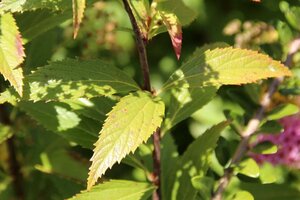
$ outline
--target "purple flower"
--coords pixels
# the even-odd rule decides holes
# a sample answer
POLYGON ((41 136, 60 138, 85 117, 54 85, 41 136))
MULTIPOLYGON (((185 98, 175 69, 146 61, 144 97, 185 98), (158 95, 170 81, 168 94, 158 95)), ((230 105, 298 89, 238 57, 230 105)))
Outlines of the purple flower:
POLYGON ((265 141, 271 142, 276 145, 277 145, 278 149, 277 153, 271 154, 257 154, 252 152, 248 154, 260 164, 264 162, 268 162, 274 165, 285 165, 294 168, 300 168, 300 120, 299 115, 294 115, 283 118, 278 122, 283 126, 284 130, 281 134, 263 134, 259 135, 256 142, 250 145, 254 146, 262 142, 267 142, 265 141))

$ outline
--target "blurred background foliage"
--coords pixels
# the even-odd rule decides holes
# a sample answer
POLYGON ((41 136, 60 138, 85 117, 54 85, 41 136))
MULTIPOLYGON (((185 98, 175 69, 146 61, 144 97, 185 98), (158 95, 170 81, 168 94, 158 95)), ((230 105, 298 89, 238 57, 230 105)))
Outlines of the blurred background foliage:
MULTIPOLYGON (((259 3, 248 0, 185 0, 183 1, 199 15, 189 26, 183 28, 183 45, 181 58, 178 62, 173 51, 170 39, 167 33, 161 34, 149 41, 148 50, 148 56, 151 68, 151 79, 154 88, 160 88, 168 78, 189 56, 196 48, 208 43, 221 41, 237 47, 254 49, 268 54, 275 59, 284 60, 287 52, 287 45, 295 36, 299 35, 300 19, 300 1, 292 0, 283 2, 278 0, 263 0, 259 3), (290 9, 294 9, 298 17, 293 17, 288 13, 290 9)), ((54 20, 61 20, 61 24, 50 28, 41 34, 31 39, 26 45, 26 60, 24 64, 24 69, 27 74, 50 61, 61 60, 65 58, 78 58, 83 59, 100 58, 113 63, 135 79, 141 82, 141 74, 134 40, 129 21, 120 1, 108 1, 96 1, 87 8, 83 22, 76 40, 72 39, 73 30, 71 16, 63 12, 57 12, 45 10, 28 11, 16 15, 17 22, 20 27, 21 31, 26 31, 25 23, 35 23, 42 19, 48 19, 54 16, 54 20)), ((56 200, 68 198, 85 188, 90 158, 93 152, 78 146, 45 129, 24 113, 15 108, 11 108, 11 117, 14 121, 15 142, 18 150, 17 157, 22 166, 22 172, 26 190, 26 199, 33 199, 56 200)), ((228 118, 233 120, 233 128, 225 131, 218 143, 213 164, 208 173, 211 178, 217 178, 223 174, 223 169, 238 144, 238 135, 233 131, 241 129, 257 108, 260 95, 265 89, 264 85, 251 84, 241 87, 226 86, 220 89, 216 98, 189 118, 180 123, 170 131, 180 155, 182 154, 189 144, 209 127, 228 118)), ((260 169, 261 178, 240 175, 240 180, 235 178, 226 194, 229 199, 239 199, 232 196, 238 188, 250 191, 256 199, 282 199, 280 195, 276 196, 277 187, 285 190, 294 199, 300 199, 300 171, 282 166, 275 167, 267 164, 260 169), (266 181, 274 184, 262 186, 255 183, 266 181), (272 194, 271 198, 266 194, 272 194)), ((270 110, 282 103, 291 102, 299 104, 299 100, 290 95, 298 95, 300 91, 300 53, 294 57, 295 66, 293 70, 295 77, 288 80, 281 86, 280 93, 275 95, 274 104, 270 110)), ((0 200, 13 199, 12 179, 9 175, 8 156, 6 143, 0 143, 0 200)), ((109 178, 146 180, 146 175, 143 170, 126 165, 126 158, 123 163, 115 166, 105 175, 105 179, 109 178)), ((138 149, 136 154, 143 158, 146 166, 151 170, 151 148, 151 144, 145 144, 138 149)), ((0 132, 10 131, 4 126, 0 126, 0 132)), ((5 84, 1 77, 1 85, 5 84)), ((248 196, 247 192, 240 194, 248 196)), ((252 171, 245 174, 257 173, 252 171)))

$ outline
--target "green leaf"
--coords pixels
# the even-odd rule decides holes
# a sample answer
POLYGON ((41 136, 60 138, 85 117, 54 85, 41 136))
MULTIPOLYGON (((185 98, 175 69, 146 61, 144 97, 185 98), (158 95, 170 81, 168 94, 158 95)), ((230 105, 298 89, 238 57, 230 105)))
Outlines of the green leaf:
POLYGON ((280 119, 287 116, 295 114, 299 112, 299 107, 293 104, 282 104, 275 108, 270 112, 268 113, 267 118, 269 120, 275 120, 280 119))
POLYGON ((294 6, 290 6, 288 2, 284 1, 281 1, 279 5, 279 6, 281 10, 284 14, 287 20, 290 24, 294 28, 299 31, 300 29, 300 7, 294 6))
MULTIPOLYGON (((54 12, 47 10, 38 10, 22 13, 21 15, 17 15, 16 18, 17 21, 21 32, 23 37, 23 40, 25 44, 31 41, 40 35, 48 31, 61 24, 72 17, 72 11, 73 10, 69 9, 68 10, 61 12, 54 12)), ((30 56, 27 57, 30 58, 30 56)))
POLYGON ((92 163, 89 174, 88 183, 88 190, 96 183, 97 179, 103 175, 107 169, 112 167, 116 162, 120 162, 123 158, 131 152, 135 151, 137 147, 147 140, 161 124, 165 108, 163 102, 157 97, 152 97, 149 93, 138 91, 138 92, 127 95, 120 100, 108 115, 103 126, 98 140, 95 144, 94 154, 91 159, 92 163))
POLYGON ((84 14, 85 7, 86 1, 84 0, 72 0, 73 12, 73 20, 74 36, 73 34, 74 39, 76 38, 79 30, 80 25, 82 21, 84 14))
POLYGON ((162 139, 161 142, 161 187, 162 199, 167 199, 170 194, 172 190, 172 184, 169 184, 174 182, 177 168, 176 163, 178 160, 178 153, 177 148, 171 134, 165 134, 162 139))
POLYGON ((110 181, 99 184, 93 187, 92 187, 90 191, 84 191, 70 199, 71 200, 98 200, 103 199, 103 200, 107 199, 112 200, 122 200, 120 199, 129 200, 147 200, 151 195, 155 188, 155 187, 149 184, 149 183, 120 180, 110 180, 110 181))
POLYGON ((196 14, 193 10, 186 6, 182 0, 154 0, 155 3, 157 3, 157 10, 175 14, 179 20, 182 25, 184 26, 188 25, 196 18, 196 14))
POLYGON ((195 112, 201 108, 209 102, 215 96, 218 89, 217 87, 206 87, 202 88, 189 88, 191 89, 183 88, 173 89, 171 92, 172 94, 170 102, 171 102, 166 118, 164 122, 163 131, 163 133, 167 132, 169 129, 173 127, 180 122, 189 117, 195 112))
POLYGON ((162 90, 173 88, 181 88, 179 87, 191 88, 209 86, 232 85, 237 85, 251 83, 263 79, 273 77, 290 76, 291 74, 288 68, 283 65, 279 62, 273 60, 266 55, 250 50, 229 47, 227 48, 217 48, 212 50, 200 51, 199 54, 194 54, 191 59, 172 75, 170 79, 165 83, 162 90))
POLYGON ((272 121, 268 121, 266 122, 260 127, 258 132, 261 133, 271 133, 273 134, 280 133, 284 130, 283 129, 282 125, 278 122, 274 120, 272 121))
POLYGON ((200 177, 204 177, 209 167, 211 160, 212 153, 214 149, 219 138, 220 134, 224 128, 228 126, 228 122, 222 122, 208 130, 196 139, 188 148, 184 153, 178 163, 178 169, 176 174, 176 178, 171 195, 171 197, 166 199, 174 199, 187 200, 194 199, 197 194, 197 192, 193 186, 191 181, 192 177, 198 176, 200 177))
POLYGON ((250 150, 252 151, 259 154, 272 154, 276 153, 278 149, 276 145, 269 141, 266 141, 262 142, 258 144, 250 150))
POLYGON ((41 1, 33 0, 2 0, 0 6, 0 12, 1 14, 5 12, 22 12, 31 10, 44 9, 48 9, 57 11, 58 10, 64 10, 70 8, 71 8, 72 5, 70 1, 62 0, 45 0, 41 1))
POLYGON ((24 60, 25 55, 24 50, 22 43, 22 39, 14 18, 13 18, 12 14, 8 13, 1 16, 1 29, 0 50, 0 73, 5 77, 21 96, 23 91, 23 71, 21 67, 18 67, 24 60))
POLYGON ((243 183, 243 181, 240 185, 240 189, 246 190, 251 193, 254 198, 255 199, 260 200, 281 200, 285 199, 292 200, 298 200, 300 195, 300 194, 299 190, 295 189, 289 185, 279 184, 263 184, 243 183))
POLYGON ((240 163, 239 164, 239 165, 235 167, 235 173, 237 173, 245 175, 249 177, 256 178, 259 176, 259 168, 257 164, 253 159, 249 158, 246 159, 240 163))
POLYGON ((8 126, 7 126, 0 124, 0 144, 4 142, 4 141, 8 139, 12 136, 12 132, 10 127, 8 126))
POLYGON ((200 199, 207 200, 211 199, 211 194, 214 182, 214 180, 212 178, 208 177, 196 176, 191 179, 192 184, 195 189, 198 190, 199 195, 203 198, 200 199))
POLYGON ((280 172, 280 169, 277 167, 272 165, 271 163, 266 162, 262 165, 260 165, 260 175, 259 177, 262 183, 264 184, 268 184, 276 182, 282 175, 280 172))
POLYGON ((64 103, 56 102, 50 102, 46 103, 42 102, 31 102, 21 101, 18 105, 19 107, 39 123, 47 129, 52 131, 69 140, 77 143, 84 147, 92 149, 93 144, 97 139, 97 134, 99 131, 99 122, 85 117, 81 116, 70 108, 70 106, 64 103))
MULTIPOLYGON (((117 93, 126 93, 133 91, 140 90, 139 86, 128 76, 123 72, 121 70, 99 60, 84 61, 80 61, 69 59, 68 60, 51 63, 47 66, 39 68, 33 73, 27 76, 24 80, 24 91, 22 100, 31 100, 35 101, 46 100, 46 101, 53 100, 57 100, 61 101, 75 99, 82 97, 90 98, 100 96, 110 96, 117 93)), ((6 93, 8 101, 10 99, 8 94, 6 93)))
POLYGON ((239 191, 233 196, 232 200, 254 200, 254 198, 251 193, 250 193, 246 191, 239 191))

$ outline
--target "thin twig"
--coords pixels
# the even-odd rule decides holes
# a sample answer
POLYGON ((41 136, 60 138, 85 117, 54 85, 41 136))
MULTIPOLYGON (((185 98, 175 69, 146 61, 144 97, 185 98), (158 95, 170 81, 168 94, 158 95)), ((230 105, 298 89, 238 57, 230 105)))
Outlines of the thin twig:
MULTIPOLYGON (((247 151, 248 149, 249 140, 251 135, 254 134, 259 127, 259 125, 264 116, 265 111, 270 105, 273 94, 277 91, 278 87, 284 79, 283 77, 279 77, 274 79, 270 85, 267 91, 263 96, 260 102, 260 107, 257 111, 252 119, 248 123, 245 129, 241 134, 242 138, 234 154, 231 161, 231 166, 239 163, 247 151)), ((233 174, 231 167, 228 167, 225 171, 223 177, 220 179, 218 187, 211 200, 222 200, 222 195, 224 191, 228 185, 233 174)), ((288 54, 285 62, 283 63, 290 68, 292 64, 292 59, 294 55, 300 48, 300 38, 297 38, 291 42, 288 54)))
MULTIPOLYGON (((19 163, 17 159, 17 155, 16 151, 14 136, 13 136, 6 141, 8 152, 9 157, 8 159, 10 171, 10 173, 13 179, 13 185, 17 198, 17 199, 21 200, 25 199, 23 187, 22 188, 23 177, 21 172, 21 168, 19 163)), ((4 105, 0 105, 0 123, 10 126, 12 125, 11 121, 5 108, 4 105)))
MULTIPOLYGON (((133 28, 134 34, 135 32, 136 43, 138 50, 139 58, 143 75, 144 81, 144 85, 143 89, 152 92, 151 90, 150 77, 149 68, 145 43, 145 39, 139 28, 136 20, 129 4, 127 0, 123 0, 123 2, 125 9, 129 16, 133 28)), ((154 191, 152 199, 155 200, 160 200, 161 198, 161 194, 160 190, 161 186, 160 176, 161 174, 160 153, 160 128, 158 128, 153 135, 153 143, 154 147, 153 156, 153 175, 152 180, 153 184, 158 188, 154 191)))

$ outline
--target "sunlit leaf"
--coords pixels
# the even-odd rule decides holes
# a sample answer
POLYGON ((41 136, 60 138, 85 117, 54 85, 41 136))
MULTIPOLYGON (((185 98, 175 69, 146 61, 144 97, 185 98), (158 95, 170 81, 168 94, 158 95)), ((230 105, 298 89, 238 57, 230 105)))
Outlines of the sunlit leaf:
POLYGON ((98 200, 103 199, 103 200, 107 199, 112 200, 119 200, 123 199, 130 200, 147 200, 151 195, 155 187, 149 184, 149 183, 120 180, 111 180, 97 185, 93 187, 92 187, 90 191, 84 191, 70 199, 71 200, 98 200))
POLYGON ((82 21, 84 14, 85 7, 86 1, 84 0, 72 0, 73 12, 73 25, 74 33, 73 37, 76 38, 79 30, 80 25, 82 21))
MULTIPOLYGON (((38 68, 38 70, 24 78, 24 91, 22 100, 31 100, 35 101, 46 100, 58 100, 63 101, 83 97, 90 98, 100 96, 110 96, 114 94, 140 90, 139 86, 126 74, 119 69, 111 65, 98 60, 84 61, 80 61, 69 59, 66 60, 52 63, 44 67, 38 68)), ((5 94, 7 101, 14 99, 12 96, 16 95, 11 91, 5 92, 5 94)), ((6 101, 5 100, 1 93, 0 98, 0 102, 6 101)))
POLYGON ((19 66, 24 60, 25 55, 20 32, 19 31, 14 18, 13 18, 12 14, 8 13, 1 16, 1 23, 0 54, 0 73, 5 77, 21 96, 23 91, 23 70, 19 66))
POLYGON ((273 60, 266 55, 261 54, 255 51, 243 49, 229 47, 227 48, 217 48, 212 50, 208 50, 204 52, 200 51, 198 55, 194 54, 192 58, 187 62, 178 70, 174 73, 164 86, 162 90, 165 90, 171 88, 181 88, 179 87, 191 88, 209 86, 232 85, 237 85, 255 82, 261 79, 273 77, 290 76, 291 74, 288 68, 279 62, 273 60))
POLYGON ((88 190, 96 183, 97 179, 103 175, 107 169, 111 168, 116 162, 120 162, 126 155, 136 150, 137 147, 148 139, 156 130, 160 126, 164 112, 164 103, 157 97, 153 97, 148 93, 139 91, 139 92, 129 94, 120 100, 108 115, 103 126, 98 140, 95 144, 94 154, 91 159, 92 163, 89 174, 88 183, 88 190))
POLYGON ((299 109, 299 107, 293 104, 283 104, 276 107, 271 111, 268 113, 267 118, 269 120, 275 120, 291 115, 298 113, 299 109))
POLYGON ((244 160, 236 166, 235 171, 237 173, 243 174, 245 175, 253 178, 257 178, 259 175, 259 168, 257 164, 253 159, 249 158, 248 158, 244 160))

